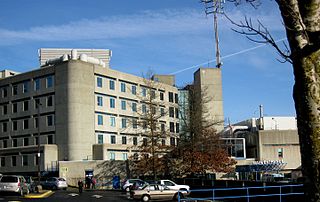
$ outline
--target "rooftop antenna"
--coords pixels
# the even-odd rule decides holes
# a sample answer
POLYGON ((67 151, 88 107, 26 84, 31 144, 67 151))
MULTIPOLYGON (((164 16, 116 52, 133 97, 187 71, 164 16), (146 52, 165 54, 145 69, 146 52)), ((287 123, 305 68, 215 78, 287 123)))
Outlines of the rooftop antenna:
POLYGON ((205 12, 207 16, 211 14, 213 14, 214 20, 214 26, 215 40, 216 58, 216 67, 219 68, 222 66, 221 58, 220 53, 219 45, 218 28, 217 14, 221 14, 224 13, 223 9, 223 5, 225 2, 225 0, 201 0, 201 2, 205 4, 205 12))

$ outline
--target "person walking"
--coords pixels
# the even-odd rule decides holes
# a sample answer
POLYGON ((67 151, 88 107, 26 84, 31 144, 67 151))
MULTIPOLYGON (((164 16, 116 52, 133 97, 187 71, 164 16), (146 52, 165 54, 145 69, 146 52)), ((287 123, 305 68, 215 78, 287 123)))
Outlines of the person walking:
POLYGON ((96 189, 96 185, 95 187, 96 183, 96 180, 93 176, 91 179, 92 187, 92 189, 96 189))
POLYGON ((78 182, 78 187, 80 195, 83 191, 83 187, 84 185, 82 180, 80 179, 78 182))

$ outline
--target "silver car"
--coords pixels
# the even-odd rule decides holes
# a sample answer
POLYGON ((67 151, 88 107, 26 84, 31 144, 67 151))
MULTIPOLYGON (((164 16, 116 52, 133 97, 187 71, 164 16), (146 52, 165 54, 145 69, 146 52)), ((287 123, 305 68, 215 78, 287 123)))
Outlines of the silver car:
POLYGON ((23 176, 15 175, 2 175, 4 176, 0 176, 0 192, 12 192, 17 193, 22 196, 25 194, 29 194, 29 191, 28 186, 24 177, 23 176))
POLYGON ((46 180, 47 181, 41 182, 42 187, 45 188, 51 189, 55 190, 60 189, 66 190, 68 186, 66 180, 63 178, 55 177, 51 177, 46 180))

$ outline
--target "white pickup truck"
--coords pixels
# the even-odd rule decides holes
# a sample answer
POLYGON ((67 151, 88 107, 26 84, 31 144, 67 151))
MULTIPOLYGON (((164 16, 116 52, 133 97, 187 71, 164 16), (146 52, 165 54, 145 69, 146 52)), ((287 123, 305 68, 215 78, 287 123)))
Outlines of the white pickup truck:
POLYGON ((190 191, 190 187, 187 185, 179 185, 174 182, 170 180, 159 180, 159 184, 164 185, 173 190, 181 190, 189 192, 190 191))

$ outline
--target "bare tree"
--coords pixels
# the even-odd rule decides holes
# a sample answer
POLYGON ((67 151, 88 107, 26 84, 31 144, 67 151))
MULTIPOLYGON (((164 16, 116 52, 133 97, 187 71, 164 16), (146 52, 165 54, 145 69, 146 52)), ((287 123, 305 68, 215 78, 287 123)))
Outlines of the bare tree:
MULTIPOLYGON (((319 60, 320 56, 320 0, 275 0, 279 7, 285 28, 288 42, 288 49, 283 51, 279 48, 266 28, 258 20, 258 26, 254 27, 250 20, 240 23, 235 23, 240 29, 238 32, 247 36, 252 39, 252 36, 258 36, 261 40, 252 40, 271 44, 275 48, 285 61, 292 63, 294 72, 295 82, 293 90, 293 95, 297 116, 298 130, 300 142, 302 165, 302 171, 305 178, 305 192, 307 201, 320 201, 320 113, 320 64, 319 60)), ((242 0, 257 6, 260 2, 256 0, 242 0)), ((241 3, 241 0, 230 0, 238 4, 241 3)))

